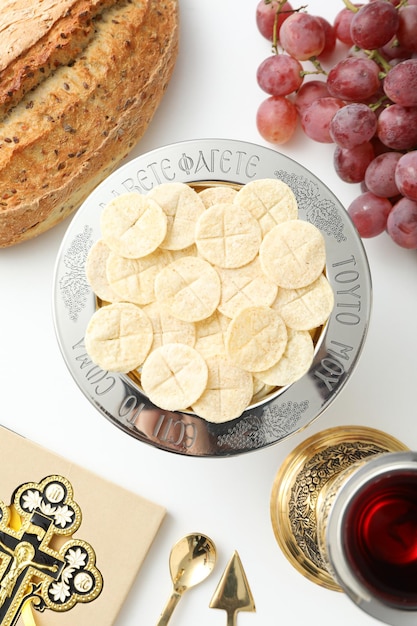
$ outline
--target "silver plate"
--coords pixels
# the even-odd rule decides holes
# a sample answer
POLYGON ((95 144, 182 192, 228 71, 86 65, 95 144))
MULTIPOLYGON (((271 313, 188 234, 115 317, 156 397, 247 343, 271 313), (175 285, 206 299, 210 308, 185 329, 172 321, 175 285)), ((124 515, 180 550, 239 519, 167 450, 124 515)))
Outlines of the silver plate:
POLYGON ((71 373, 81 390, 105 417, 128 434, 157 448, 189 456, 220 457, 258 450, 278 442, 307 425, 320 415, 341 391, 355 367, 363 347, 368 328, 371 309, 372 289, 369 267, 363 245, 344 208, 327 187, 310 172, 289 158, 271 149, 242 141, 206 139, 183 142, 157 149, 130 161, 112 174, 94 190, 77 212, 64 237, 56 263, 53 291, 53 309, 56 332, 63 356, 71 373), (131 379, 127 376, 102 370, 93 364, 86 352, 83 341, 85 329, 96 307, 96 300, 86 280, 84 268, 87 254, 92 244, 101 237, 99 223, 101 209, 115 196, 132 191, 145 193, 158 184, 175 181, 193 184, 204 181, 244 184, 259 178, 279 178, 291 187, 298 201, 300 218, 315 224, 324 235, 327 249, 327 275, 335 293, 335 307, 316 347, 314 360, 308 373, 295 383, 282 389, 264 402, 249 407, 240 418, 223 424, 212 424, 193 414, 163 411, 151 404, 131 379))

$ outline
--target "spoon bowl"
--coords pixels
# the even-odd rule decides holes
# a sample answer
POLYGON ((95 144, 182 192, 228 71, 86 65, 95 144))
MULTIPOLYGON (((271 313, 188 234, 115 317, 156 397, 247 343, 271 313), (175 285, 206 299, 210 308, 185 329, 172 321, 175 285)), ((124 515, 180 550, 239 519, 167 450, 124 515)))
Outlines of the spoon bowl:
POLYGON ((173 612, 184 592, 206 579, 212 571, 215 565, 217 556, 216 549, 213 541, 206 536, 198 533, 194 533, 185 536, 181 539, 172 547, 169 559, 169 568, 173 587, 171 595, 157 623, 157 626, 165 626, 169 621, 173 612))

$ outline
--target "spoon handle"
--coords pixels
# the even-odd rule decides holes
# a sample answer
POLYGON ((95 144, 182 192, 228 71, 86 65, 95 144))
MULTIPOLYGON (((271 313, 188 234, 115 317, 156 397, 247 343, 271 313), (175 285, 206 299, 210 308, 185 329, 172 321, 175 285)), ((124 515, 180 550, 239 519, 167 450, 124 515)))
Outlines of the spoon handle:
POLYGON ((168 623, 182 595, 176 591, 173 591, 162 612, 156 626, 166 626, 168 623))

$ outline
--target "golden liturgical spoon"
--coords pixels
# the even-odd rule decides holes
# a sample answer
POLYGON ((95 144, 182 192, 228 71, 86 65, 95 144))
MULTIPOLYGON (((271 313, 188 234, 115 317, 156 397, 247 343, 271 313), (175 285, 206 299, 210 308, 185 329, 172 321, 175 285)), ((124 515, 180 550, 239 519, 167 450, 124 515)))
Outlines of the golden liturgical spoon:
POLYGON ((212 540, 205 536, 200 534, 190 534, 179 540, 172 548, 169 561, 170 572, 173 585, 172 593, 158 621, 156 626, 165 626, 169 621, 177 604, 185 591, 205 580, 212 571, 216 561, 216 549, 212 540))
POLYGON ((227 613, 227 626, 236 626, 236 612, 243 611, 255 612, 256 610, 254 601, 240 558, 237 552, 235 551, 226 568, 211 600, 209 607, 225 610, 227 613))

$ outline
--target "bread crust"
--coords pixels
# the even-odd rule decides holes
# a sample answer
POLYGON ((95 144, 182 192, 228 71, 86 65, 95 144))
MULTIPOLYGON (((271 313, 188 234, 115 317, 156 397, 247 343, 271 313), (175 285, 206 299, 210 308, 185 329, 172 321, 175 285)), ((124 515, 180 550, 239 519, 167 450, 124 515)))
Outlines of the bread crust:
POLYGON ((10 99, 18 99, 0 122, 0 247, 11 246, 36 236, 53 227, 77 209, 89 194, 123 159, 143 135, 159 104, 173 71, 178 49, 178 0, 74 0, 74 11, 58 19, 46 35, 49 46, 42 46, 37 42, 11 62, 24 67, 23 57, 31 58, 34 64, 49 66, 51 71, 40 72, 35 85, 29 87, 30 81, 11 91, 10 99), (52 42, 59 32, 60 23, 70 33, 68 47, 56 51, 52 42), (85 17, 86 4, 91 7, 90 16, 85 17))
MULTIPOLYGON (((13 108, 17 105, 26 93, 38 85, 49 76, 60 66, 69 64, 83 51, 94 36, 94 19, 106 8, 115 4, 118 0, 72 0, 73 4, 70 8, 63 7, 60 19, 56 19, 48 29, 45 34, 40 26, 34 36, 26 30, 20 32, 26 25, 25 21, 14 35, 17 39, 16 45, 12 46, 10 41, 6 48, 3 41, 0 46, 0 120, 13 108), (30 38, 24 38, 25 33, 30 38)), ((41 13, 36 19, 42 23, 42 18, 48 21, 48 17, 41 13)))

